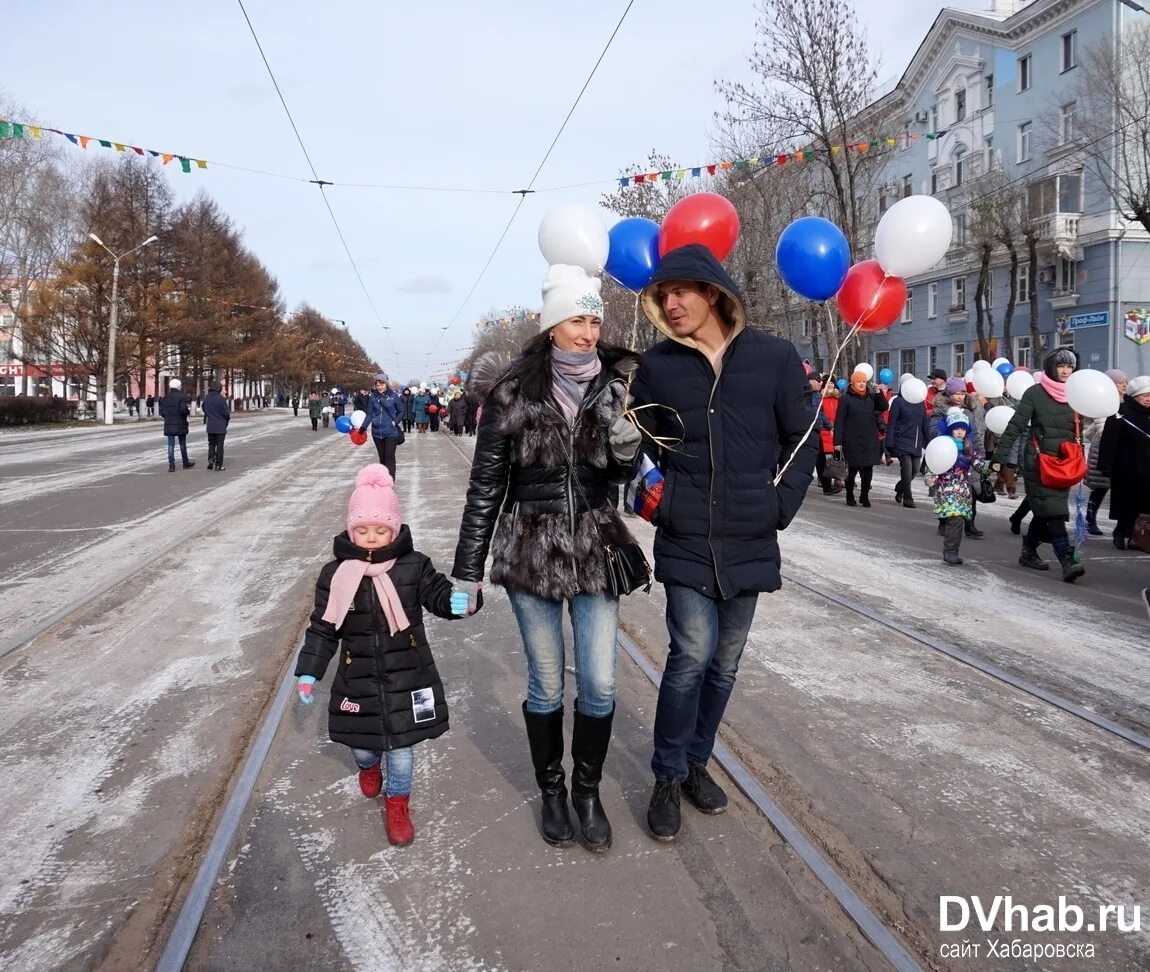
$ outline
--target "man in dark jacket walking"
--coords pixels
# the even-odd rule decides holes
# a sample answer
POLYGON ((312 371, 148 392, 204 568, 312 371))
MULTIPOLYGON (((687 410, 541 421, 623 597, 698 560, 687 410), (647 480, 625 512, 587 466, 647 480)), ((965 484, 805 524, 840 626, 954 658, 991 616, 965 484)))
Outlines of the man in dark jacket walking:
POLYGON ((194 461, 189 461, 186 442, 189 429, 188 420, 190 409, 191 397, 182 390, 182 382, 178 379, 172 379, 169 384, 169 389, 160 402, 159 410, 164 424, 164 433, 167 438, 168 462, 168 472, 175 471, 175 444, 178 439, 184 469, 191 468, 195 465, 194 461))
POLYGON ((227 400, 221 393, 221 385, 217 382, 211 382, 208 394, 204 399, 202 407, 208 440, 208 470, 224 471, 223 459, 224 447, 224 440, 230 420, 230 408, 227 400))
POLYGON ((644 449, 665 475, 663 498, 655 513, 655 577, 665 585, 670 646, 655 714, 653 769, 656 780, 648 811, 650 833, 658 840, 672 840, 680 829, 680 789, 704 813, 720 813, 727 805, 726 795, 705 769, 732 688, 760 593, 781 588, 778 530, 786 528, 797 512, 812 478, 819 440, 809 432, 813 413, 806 401, 807 373, 793 344, 748 327, 740 293, 717 259, 702 245, 690 245, 668 252, 641 298, 645 315, 667 338, 645 353, 632 387, 634 406, 657 405, 637 412, 647 434, 644 449), (665 449, 652 442, 676 443, 665 449))

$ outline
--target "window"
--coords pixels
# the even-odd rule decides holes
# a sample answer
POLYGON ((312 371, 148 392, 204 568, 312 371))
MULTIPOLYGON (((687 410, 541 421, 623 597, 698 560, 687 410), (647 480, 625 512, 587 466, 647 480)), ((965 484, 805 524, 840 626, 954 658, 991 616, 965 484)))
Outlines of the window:
POLYGON ((952 217, 953 221, 952 249, 966 246, 968 241, 969 218, 967 213, 963 212, 952 217))
POLYGON ((1059 144, 1065 145, 1071 142, 1076 138, 1075 123, 1075 117, 1077 105, 1076 100, 1061 106, 1059 122, 1059 144))
POLYGON ((939 367, 939 346, 930 346, 928 352, 928 372, 932 372, 939 367))
POLYGON ((930 113, 930 133, 936 133, 939 129, 939 107, 937 104, 932 107, 930 113))
POLYGON ((961 88, 956 91, 955 98, 955 118, 957 122, 965 121, 966 116, 966 97, 967 93, 965 88, 961 88))
POLYGON ((1081 213, 1081 174, 1074 173, 1047 177, 1032 183, 1028 187, 1028 204, 1030 217, 1036 218, 1057 213, 1081 213))
POLYGON ((963 375, 966 371, 966 347, 965 343, 956 343, 952 345, 952 369, 951 373, 955 375, 963 375))
POLYGON ((1022 304, 1029 301, 1029 285, 1030 263, 1020 263, 1018 267, 1016 285, 1016 303, 1022 304))
POLYGON ((927 317, 931 319, 936 318, 937 314, 938 290, 938 282, 932 282, 927 285, 927 317))
POLYGON ((933 195, 938 193, 940 187, 939 184, 939 179, 937 171, 932 171, 930 183, 930 193, 933 195))
POLYGON ((874 367, 876 374, 880 372, 885 368, 890 368, 890 352, 885 351, 875 353, 874 367))
POLYGON ((1020 93, 1029 90, 1032 84, 1031 71, 1031 55, 1028 54, 1018 59, 1018 89, 1020 93))
POLYGON ((912 348, 910 349, 903 349, 899 351, 900 370, 899 374, 916 374, 916 350, 912 348))
POLYGON ((913 195, 913 187, 912 174, 905 174, 902 179, 902 197, 905 198, 913 195))
POLYGON ((985 78, 985 107, 990 108, 994 108, 994 77, 992 73, 985 78))
POLYGON ((900 323, 905 324, 910 324, 912 319, 912 308, 913 288, 907 288, 907 298, 903 308, 900 323))
POLYGON ((1074 349, 1075 343, 1073 331, 1066 330, 1058 332, 1057 348, 1065 348, 1074 349))
POLYGON ((994 279, 994 270, 988 270, 987 275, 986 284, 983 297, 983 301, 984 309, 990 311, 993 307, 994 279))
POLYGON ((1032 368, 1032 356, 1031 339, 1029 335, 1016 337, 1014 341, 1014 364, 1016 368, 1021 367, 1032 368))
POLYGON ((1056 267, 1055 293, 1069 294, 1076 292, 1076 262, 1065 258, 1059 258, 1056 267))
POLYGON ((1019 125, 1017 129, 1017 163, 1023 163, 1029 161, 1031 157, 1031 134, 1032 122, 1026 122, 1019 125))
POLYGON ((950 308, 952 312, 958 312, 965 311, 966 307, 966 278, 962 276, 953 278, 952 283, 952 304, 950 308))
POLYGON ((1061 72, 1066 72, 1076 66, 1077 30, 1073 30, 1061 36, 1061 72))
POLYGON ((956 149, 954 157, 954 180, 953 185, 956 187, 961 186, 964 180, 964 171, 965 149, 956 149))

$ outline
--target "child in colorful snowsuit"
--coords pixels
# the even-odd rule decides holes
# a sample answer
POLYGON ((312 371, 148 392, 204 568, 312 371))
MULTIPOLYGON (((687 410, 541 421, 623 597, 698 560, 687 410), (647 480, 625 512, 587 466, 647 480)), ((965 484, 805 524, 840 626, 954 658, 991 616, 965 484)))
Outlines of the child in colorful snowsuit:
POLYGON ((945 432, 955 443, 958 454, 955 464, 948 470, 940 474, 926 477, 928 484, 933 486, 934 509, 935 515, 943 525, 943 560, 947 565, 956 566, 963 564, 959 551, 965 528, 973 513, 973 491, 969 476, 972 470, 984 474, 989 470, 989 463, 977 450, 972 438, 969 416, 961 407, 951 407, 944 416, 945 432))
POLYGON ((297 692, 301 702, 311 705, 315 681, 322 679, 330 660, 340 652, 328 710, 330 739, 350 747, 359 770, 360 791, 369 799, 380 795, 386 768, 384 818, 390 844, 409 844, 415 836, 409 809, 414 744, 443 734, 449 727, 444 691, 431 654, 423 622, 423 609, 448 620, 469 616, 482 608, 482 595, 454 591, 448 578, 436 571, 428 557, 414 550, 409 526, 402 523, 398 499, 387 467, 375 463, 359 471, 349 503, 346 532, 334 537, 334 559, 323 567, 316 585, 314 610, 296 666, 297 692))

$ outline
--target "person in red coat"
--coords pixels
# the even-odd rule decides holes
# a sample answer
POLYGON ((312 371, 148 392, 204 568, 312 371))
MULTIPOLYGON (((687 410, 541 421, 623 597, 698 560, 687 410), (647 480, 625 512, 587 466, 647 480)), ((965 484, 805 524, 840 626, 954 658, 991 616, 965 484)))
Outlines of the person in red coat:
POLYGON ((845 487, 841 481, 826 475, 826 460, 834 451, 834 425, 839 405, 839 393, 832 376, 827 376, 820 404, 820 415, 818 424, 822 461, 819 467, 819 481, 824 494, 832 495, 841 491, 845 487))

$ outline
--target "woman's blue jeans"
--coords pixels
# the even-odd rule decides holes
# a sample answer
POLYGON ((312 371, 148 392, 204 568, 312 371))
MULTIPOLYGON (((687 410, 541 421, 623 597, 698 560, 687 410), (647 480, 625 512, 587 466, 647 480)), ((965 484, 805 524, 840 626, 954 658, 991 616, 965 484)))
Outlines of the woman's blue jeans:
POLYGON ((666 584, 666 616, 670 640, 670 648, 661 682, 655 718, 652 768, 657 779, 667 781, 685 781, 689 765, 705 765, 711 754, 719 726, 735 683, 738 666, 754 616, 758 595, 753 593, 719 601, 685 586, 666 584))
POLYGON ((411 746, 383 752, 352 748, 352 753, 359 769, 370 769, 383 761, 385 774, 385 796, 408 796, 411 790, 413 771, 413 749, 411 746))
MULTIPOLYGON (((566 601, 574 633, 574 652, 579 710, 583 715, 600 718, 610 715, 614 708, 616 655, 617 651, 618 598, 607 594, 580 593, 566 601)), ((526 711, 537 714, 548 714, 563 706, 565 647, 562 617, 564 601, 545 599, 523 591, 508 588, 507 593, 521 633, 527 664, 527 688, 526 711)))

